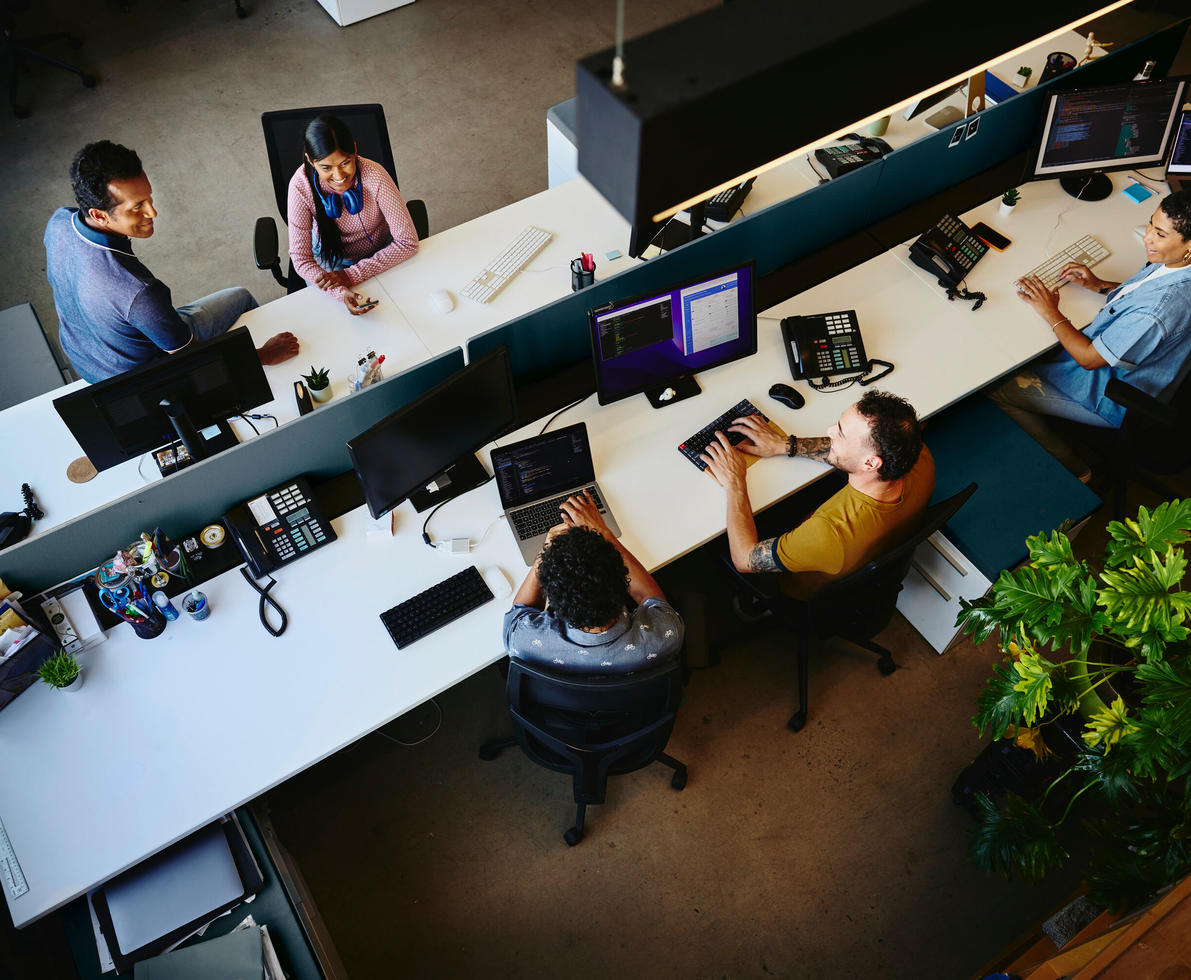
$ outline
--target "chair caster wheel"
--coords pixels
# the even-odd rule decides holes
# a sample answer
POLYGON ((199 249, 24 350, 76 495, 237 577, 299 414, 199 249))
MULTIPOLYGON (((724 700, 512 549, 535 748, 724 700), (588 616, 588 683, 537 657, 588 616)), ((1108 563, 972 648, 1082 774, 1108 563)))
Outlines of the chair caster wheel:
POLYGON ((563 836, 568 847, 573 847, 583 839, 583 833, 576 828, 572 827, 565 832, 563 836))
POLYGON ((687 782, 687 773, 685 769, 675 771, 670 782, 672 789, 679 791, 683 790, 687 782))
POLYGON ((798 732, 804 727, 806 720, 805 712, 799 711, 792 716, 787 723, 787 727, 794 732, 798 732))
POLYGON ((891 657, 885 657, 878 660, 877 665, 879 671, 882 676, 887 676, 893 673, 898 667, 891 657))
POLYGON ((96 76, 89 74, 84 74, 81 78, 83 86, 88 89, 95 88, 97 84, 97 80, 96 76))

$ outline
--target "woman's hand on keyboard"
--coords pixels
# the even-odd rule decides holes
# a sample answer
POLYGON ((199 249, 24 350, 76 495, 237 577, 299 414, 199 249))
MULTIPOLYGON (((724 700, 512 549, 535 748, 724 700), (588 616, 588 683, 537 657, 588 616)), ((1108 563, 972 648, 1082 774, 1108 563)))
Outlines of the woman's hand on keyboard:
POLYGON ((749 455, 763 457, 786 455, 787 449, 787 438, 779 435, 758 416, 754 415, 736 419, 729 429, 746 437, 736 448, 749 455))
POLYGON ((1058 295, 1056 291, 1049 290, 1037 276, 1027 275, 1018 281, 1017 287, 1020 298, 1031 306, 1038 315, 1050 325, 1063 318, 1059 312, 1058 295))
POLYGON ((1084 264, 1072 262, 1065 265, 1060 271, 1060 276, 1068 282, 1079 285, 1084 288, 1097 292, 1101 291, 1108 283, 1093 274, 1089 268, 1084 264))

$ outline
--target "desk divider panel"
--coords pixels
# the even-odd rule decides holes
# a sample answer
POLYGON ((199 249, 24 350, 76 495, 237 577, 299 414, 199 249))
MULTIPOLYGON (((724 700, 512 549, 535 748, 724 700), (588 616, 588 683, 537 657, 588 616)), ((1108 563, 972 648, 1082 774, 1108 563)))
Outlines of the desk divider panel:
POLYGON ((0 553, 0 579, 28 593, 40 591, 100 564, 140 534, 159 526, 171 537, 187 534, 217 520, 232 506, 299 474, 325 479, 352 469, 345 442, 463 368, 462 350, 455 348, 354 394, 327 402, 313 412, 178 472, 0 553))
POLYGON ((1191 21, 1186 20, 980 112, 977 136, 951 149, 947 146, 958 122, 857 170, 783 201, 592 286, 472 338, 467 345, 469 361, 503 344, 509 348, 516 383, 536 382, 591 358, 586 311, 600 304, 657 289, 753 258, 761 280, 811 253, 863 231, 876 222, 1011 160, 1034 144, 1047 91, 1056 81, 1067 88, 1077 75, 1081 84, 1098 84, 1130 80, 1146 59, 1155 59, 1159 77, 1171 68, 1191 21))

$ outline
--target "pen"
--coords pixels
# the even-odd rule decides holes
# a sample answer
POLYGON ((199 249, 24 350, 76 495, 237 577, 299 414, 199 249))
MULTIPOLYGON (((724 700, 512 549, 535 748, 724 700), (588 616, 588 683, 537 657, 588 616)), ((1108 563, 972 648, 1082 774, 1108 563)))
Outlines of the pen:
POLYGON ((583 270, 589 272, 594 271, 594 261, 592 253, 581 253, 582 257, 583 270))

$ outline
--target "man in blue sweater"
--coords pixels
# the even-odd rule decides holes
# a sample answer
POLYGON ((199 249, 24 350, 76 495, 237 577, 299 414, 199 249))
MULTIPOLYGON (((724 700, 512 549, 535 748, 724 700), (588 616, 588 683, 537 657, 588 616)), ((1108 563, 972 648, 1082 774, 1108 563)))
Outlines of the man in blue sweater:
MULTIPOLYGON (((227 331, 243 314, 259 306, 246 288, 225 289, 175 310, 169 290, 133 254, 131 239, 152 237, 157 212, 153 205, 152 190, 136 152, 106 140, 86 145, 72 162, 71 178, 78 208, 58 208, 48 223, 44 238, 48 274, 60 323, 59 342, 77 373, 90 383, 102 380, 227 331)), ((298 354, 298 341, 287 331, 271 338, 257 351, 263 364, 277 364, 298 354)))

